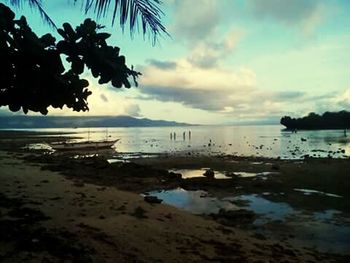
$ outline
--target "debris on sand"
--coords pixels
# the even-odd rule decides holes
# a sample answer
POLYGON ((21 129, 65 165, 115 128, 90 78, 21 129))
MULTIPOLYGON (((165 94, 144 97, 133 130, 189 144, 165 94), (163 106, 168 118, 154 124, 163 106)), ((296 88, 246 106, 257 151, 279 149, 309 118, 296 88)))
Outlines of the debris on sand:
POLYGON ((204 176, 210 178, 214 178, 215 174, 215 172, 211 169, 207 169, 203 174, 204 176))

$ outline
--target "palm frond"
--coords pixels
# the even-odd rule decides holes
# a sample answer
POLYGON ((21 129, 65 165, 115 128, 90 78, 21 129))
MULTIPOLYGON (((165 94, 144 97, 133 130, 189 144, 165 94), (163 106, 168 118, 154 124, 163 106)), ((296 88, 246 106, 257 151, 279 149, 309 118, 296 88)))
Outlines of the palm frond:
POLYGON ((122 29, 124 29, 129 20, 129 26, 131 35, 133 35, 134 31, 139 28, 139 20, 141 20, 141 27, 143 35, 149 34, 153 37, 153 41, 156 41, 158 36, 163 33, 169 35, 166 30, 165 26, 161 22, 161 18, 164 14, 160 8, 162 2, 159 0, 83 0, 85 4, 85 13, 93 9, 99 19, 102 15, 103 17, 107 16, 109 8, 113 2, 112 25, 114 25, 118 11, 119 13, 119 22, 122 29))
POLYGON ((57 29, 57 27, 53 21, 43 8, 42 5, 42 1, 40 0, 11 0, 9 1, 11 5, 16 7, 18 8, 22 8, 24 4, 28 4, 30 7, 30 8, 38 10, 41 17, 48 25, 56 29, 57 29))

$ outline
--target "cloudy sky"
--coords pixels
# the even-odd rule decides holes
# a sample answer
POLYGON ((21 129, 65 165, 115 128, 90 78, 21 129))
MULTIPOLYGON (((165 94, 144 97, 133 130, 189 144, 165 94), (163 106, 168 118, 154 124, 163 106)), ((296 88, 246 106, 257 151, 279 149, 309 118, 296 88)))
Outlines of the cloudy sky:
MULTIPOLYGON (((128 90, 115 89, 109 86, 100 86, 87 74, 93 93, 89 98, 90 112, 84 115, 127 115, 185 122, 215 124, 245 121, 278 120, 283 115, 299 116, 312 112, 321 113, 325 111, 350 110, 350 1, 345 0, 176 0, 164 0, 162 7, 165 14, 162 20, 172 37, 162 37, 155 46, 140 34, 132 39, 127 31, 123 34, 118 27, 110 28, 111 19, 100 19, 99 23, 107 25, 106 30, 113 34, 109 43, 121 47, 121 53, 126 56, 128 65, 134 65, 143 75, 139 81, 139 87, 128 90)), ((58 26, 67 21, 76 26, 85 19, 80 7, 69 4, 69 0, 46 1, 45 8, 58 26)), ((41 21, 37 13, 27 8, 17 10, 17 14, 25 14, 34 30, 40 35, 53 30, 41 21)), ((78 115, 68 110, 51 110, 49 114, 58 115, 78 115)))

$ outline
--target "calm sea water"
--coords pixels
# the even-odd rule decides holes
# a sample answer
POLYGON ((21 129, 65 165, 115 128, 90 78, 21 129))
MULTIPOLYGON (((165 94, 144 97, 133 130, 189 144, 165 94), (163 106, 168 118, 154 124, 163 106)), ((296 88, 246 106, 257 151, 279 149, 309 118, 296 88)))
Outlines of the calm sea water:
POLYGON ((299 158, 306 154, 317 157, 322 157, 330 155, 334 157, 345 157, 350 156, 350 136, 345 136, 344 131, 340 130, 299 131, 295 133, 284 131, 282 126, 278 125, 268 125, 264 126, 203 126, 181 127, 158 127, 136 128, 107 128, 47 129, 34 129, 38 131, 53 131, 65 133, 70 133, 74 136, 81 136, 83 141, 89 138, 92 140, 104 140, 108 131, 108 139, 121 139, 114 146, 115 150, 120 153, 163 153, 206 154, 210 155, 215 154, 232 154, 240 156, 256 156, 290 158, 299 158), (170 138, 170 133, 176 133, 176 140, 170 138), (189 131, 191 131, 191 140, 189 137, 189 131), (182 136, 185 131, 185 137, 182 136))

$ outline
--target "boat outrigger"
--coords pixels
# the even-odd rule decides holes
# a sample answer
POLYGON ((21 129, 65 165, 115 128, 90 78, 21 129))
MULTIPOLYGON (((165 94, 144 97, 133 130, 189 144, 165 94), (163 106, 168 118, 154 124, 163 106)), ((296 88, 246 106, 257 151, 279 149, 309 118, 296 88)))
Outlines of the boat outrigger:
POLYGON ((93 141, 75 142, 71 142, 55 143, 51 143, 50 146, 55 150, 85 150, 98 149, 102 149, 111 148, 115 143, 119 141, 119 139, 115 140, 107 141, 93 141))

